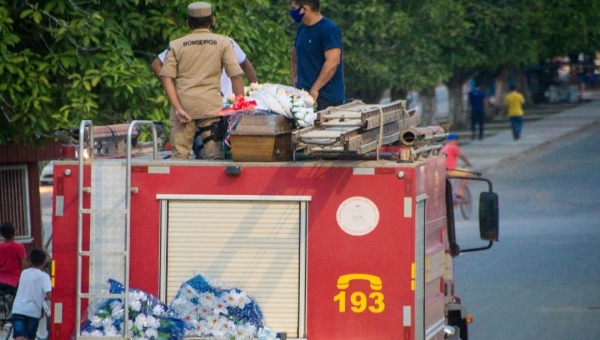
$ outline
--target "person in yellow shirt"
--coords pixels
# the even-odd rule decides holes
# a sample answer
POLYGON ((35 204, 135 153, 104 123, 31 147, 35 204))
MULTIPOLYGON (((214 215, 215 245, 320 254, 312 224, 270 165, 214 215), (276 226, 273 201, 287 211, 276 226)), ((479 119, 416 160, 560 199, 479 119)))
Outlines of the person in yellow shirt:
POLYGON ((506 96, 505 95, 504 104, 507 108, 508 114, 510 121, 514 140, 518 140, 521 136, 521 134, 523 123, 523 118, 524 112, 522 107, 525 102, 524 96, 516 90, 515 86, 511 84, 510 91, 506 96))

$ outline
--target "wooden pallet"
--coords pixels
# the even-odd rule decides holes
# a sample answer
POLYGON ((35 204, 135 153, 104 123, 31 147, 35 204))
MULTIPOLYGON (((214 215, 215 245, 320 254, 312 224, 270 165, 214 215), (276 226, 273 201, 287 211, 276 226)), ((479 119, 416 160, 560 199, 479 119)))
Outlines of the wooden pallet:
POLYGON ((306 153, 323 152, 355 152, 360 155, 376 149, 379 144, 386 145, 396 142, 402 129, 413 127, 419 123, 416 110, 406 111, 406 101, 398 101, 387 104, 365 104, 360 101, 354 101, 348 104, 330 108, 317 112, 318 117, 313 126, 294 131, 292 135, 292 142, 296 150, 302 150, 306 153))

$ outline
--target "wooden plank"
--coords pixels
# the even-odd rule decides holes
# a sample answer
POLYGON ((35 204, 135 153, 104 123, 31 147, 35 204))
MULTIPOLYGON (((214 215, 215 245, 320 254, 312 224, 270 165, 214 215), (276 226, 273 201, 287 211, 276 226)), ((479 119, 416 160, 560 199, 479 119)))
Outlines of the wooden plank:
MULTIPOLYGON (((383 123, 384 125, 392 122, 400 120, 402 116, 402 112, 400 111, 394 111, 387 113, 383 114, 383 123)), ((366 125, 365 129, 368 130, 372 129, 377 128, 380 126, 380 121, 381 117, 379 115, 377 116, 368 118, 366 121, 366 125)))
POLYGON ((340 120, 351 119, 362 119, 362 113, 359 111, 351 111, 343 110, 345 111, 340 111, 333 113, 331 113, 321 116, 321 119, 323 120, 342 119, 340 120))
POLYGON ((405 101, 397 101, 392 103, 383 105, 371 105, 370 110, 363 112, 363 122, 370 118, 374 117, 378 117, 381 113, 386 114, 386 113, 399 112, 404 112, 405 106, 406 106, 405 101), (381 112, 380 111, 381 108, 381 112))
POLYGON ((360 120, 347 120, 342 122, 338 121, 329 121, 323 122, 322 121, 321 126, 331 127, 342 126, 362 126, 365 124, 360 120))
MULTIPOLYGON (((378 141, 376 140, 364 145, 360 147, 356 150, 357 154, 361 155, 376 149, 378 145, 378 141)), ((399 139, 399 133, 395 133, 390 135, 386 136, 382 139, 382 145, 385 145, 390 144, 399 139)))
MULTIPOLYGON (((374 129, 362 133, 356 136, 348 138, 345 144, 347 147, 347 151, 355 151, 363 145, 371 142, 378 139, 380 130, 378 129, 374 129)), ((399 134, 400 130, 400 121, 396 121, 391 123, 384 126, 383 133, 385 137, 392 134, 399 134)))
POLYGON ((301 136, 301 139, 315 139, 332 138, 339 138, 342 134, 344 132, 340 131, 323 130, 319 131, 314 131, 301 136))

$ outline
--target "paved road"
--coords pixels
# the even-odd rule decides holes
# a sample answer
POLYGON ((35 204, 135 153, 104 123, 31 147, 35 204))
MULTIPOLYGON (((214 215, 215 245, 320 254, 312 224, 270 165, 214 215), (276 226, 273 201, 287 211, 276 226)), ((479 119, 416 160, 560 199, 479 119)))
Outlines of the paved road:
MULTIPOLYGON (((500 241, 487 251, 464 254, 455 259, 457 292, 475 318, 470 330, 470 340, 510 339, 514 340, 555 339, 591 340, 600 338, 600 202, 598 192, 600 185, 600 124, 593 124, 561 136, 560 141, 539 146, 522 154, 515 155, 503 165, 496 163, 487 167, 486 175, 493 181, 500 198, 500 241)), ((457 225, 459 242, 462 248, 477 244, 476 223, 459 221, 457 225)))

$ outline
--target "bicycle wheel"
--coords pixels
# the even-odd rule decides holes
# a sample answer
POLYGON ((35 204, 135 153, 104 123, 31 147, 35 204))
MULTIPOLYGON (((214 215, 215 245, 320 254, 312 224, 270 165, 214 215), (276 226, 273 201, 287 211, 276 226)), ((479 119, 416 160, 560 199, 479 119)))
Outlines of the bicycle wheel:
POLYGON ((12 332, 12 325, 8 322, 0 321, 0 340, 8 340, 11 338, 12 332))
POLYGON ((46 314, 43 314, 39 322, 38 329, 36 333, 36 339, 39 340, 48 340, 49 338, 50 330, 49 332, 50 325, 50 321, 46 314))
POLYGON ((461 214, 465 220, 469 220, 471 216, 472 208, 472 203, 471 194, 470 190, 468 186, 465 186, 463 190, 463 197, 460 199, 459 204, 461 214))
POLYGON ((50 320, 51 312, 50 307, 45 300, 43 304, 42 316, 39 322, 38 328, 36 334, 36 340, 48 340, 50 336, 50 320))

